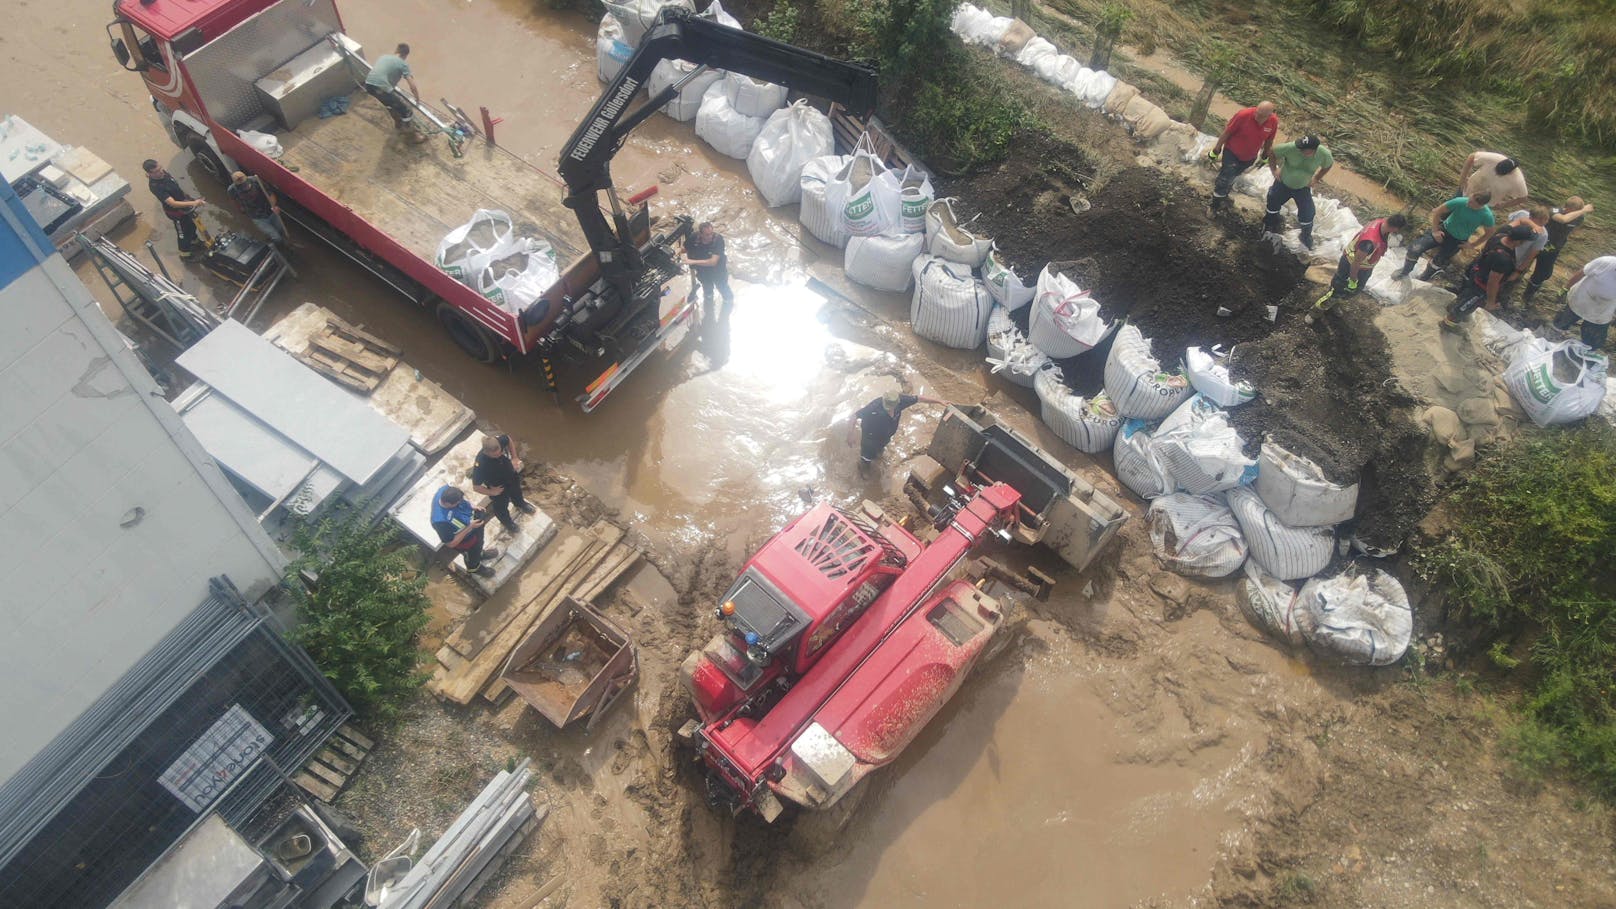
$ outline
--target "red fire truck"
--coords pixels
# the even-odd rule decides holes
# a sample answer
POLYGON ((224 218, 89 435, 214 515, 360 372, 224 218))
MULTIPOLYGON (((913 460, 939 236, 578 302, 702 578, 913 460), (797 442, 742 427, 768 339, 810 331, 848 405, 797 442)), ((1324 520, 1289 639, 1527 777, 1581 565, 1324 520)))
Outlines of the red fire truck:
POLYGON ((203 170, 223 181, 237 168, 257 175, 279 192, 284 215, 347 255, 420 306, 431 306, 458 346, 480 361, 538 357, 554 391, 552 359, 581 360, 603 370, 577 397, 584 410, 592 410, 692 312, 693 300, 666 300, 669 282, 683 270, 679 246, 692 225, 687 217, 652 221, 645 203, 656 187, 621 200, 611 182, 608 163, 632 129, 674 97, 683 82, 647 99, 643 87, 658 61, 675 58, 751 75, 867 113, 875 101, 873 72, 676 10, 665 11, 565 146, 556 177, 491 143, 464 154, 463 144, 485 142, 463 114, 416 105, 418 129, 444 134, 419 147, 403 147, 387 109, 358 89, 369 69, 362 46, 346 34, 334 0, 114 0, 114 19, 107 27, 114 55, 124 67, 141 75, 172 141, 192 152, 203 170), (544 238, 556 252, 561 277, 535 301, 521 308, 496 302, 437 267, 438 245, 448 232, 470 220, 477 209, 506 210, 522 236, 544 238), (283 152, 275 159, 241 136, 245 132, 272 134, 283 152), (345 115, 320 118, 319 107, 338 94, 355 99, 345 115))

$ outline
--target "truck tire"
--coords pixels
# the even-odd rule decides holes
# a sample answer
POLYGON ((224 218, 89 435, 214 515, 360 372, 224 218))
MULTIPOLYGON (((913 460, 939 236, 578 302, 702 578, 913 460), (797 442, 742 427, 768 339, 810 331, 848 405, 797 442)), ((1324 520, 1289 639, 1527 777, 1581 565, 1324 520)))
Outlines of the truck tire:
POLYGON ((224 186, 229 186, 231 176, 229 171, 219 157, 202 138, 193 137, 187 142, 187 147, 192 153, 197 163, 204 172, 224 186))
POLYGON ((501 359, 501 346, 498 339, 483 326, 475 322, 447 302, 441 300, 436 307, 437 318, 456 345, 475 360, 491 364, 501 359))

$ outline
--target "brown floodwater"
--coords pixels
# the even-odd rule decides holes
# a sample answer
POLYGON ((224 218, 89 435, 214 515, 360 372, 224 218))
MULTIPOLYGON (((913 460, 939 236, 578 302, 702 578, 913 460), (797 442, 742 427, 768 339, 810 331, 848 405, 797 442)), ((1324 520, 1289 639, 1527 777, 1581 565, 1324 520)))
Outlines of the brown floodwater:
MULTIPOLYGON (((912 392, 929 390, 896 332, 879 324, 855 326, 802 285, 838 265, 835 251, 801 239, 793 208, 767 211, 746 178, 744 166, 700 146, 689 127, 655 117, 631 140, 613 167, 619 187, 661 186, 655 210, 712 219, 727 236, 739 302, 729 317, 704 319, 670 356, 651 362, 592 416, 549 397, 536 370, 476 366, 448 342, 430 313, 413 308, 349 262, 310 243, 297 257, 301 276, 281 288, 264 321, 309 299, 401 346, 408 361, 473 407, 483 426, 499 427, 657 538, 688 544, 727 539, 732 549, 754 541, 818 497, 847 500, 890 493, 897 466, 873 486, 859 483, 844 435, 847 415, 900 378, 912 392)), ((1141 900, 1194 901, 1227 839, 1241 835, 1241 775, 1262 748, 1262 731, 1251 714, 1234 708, 1257 682, 1223 668, 1186 710, 1182 691, 1139 676, 1139 666, 1097 658, 1048 624, 1033 623, 1025 644, 983 670, 895 766, 878 775, 845 836, 846 851, 817 864, 792 889, 813 904, 831 906, 1122 906, 1141 900)), ((351 0, 341 6, 347 28, 372 50, 407 40, 423 95, 502 116, 500 143, 546 168, 597 92, 591 22, 520 0, 351 0)), ((105 49, 105 5, 17 0, 0 65, 15 111, 63 142, 91 147, 127 178, 139 178, 141 159, 155 156, 185 174, 187 159, 167 143, 135 76, 120 71, 105 49)), ((140 222, 115 237, 133 251, 149 236, 174 266, 174 241, 141 180, 132 179, 140 222)), ((1190 618, 1151 666, 1191 665, 1219 626, 1206 612, 1190 618)), ((889 320, 902 317, 905 298, 848 291, 853 307, 889 320)), ((640 579, 634 586, 660 608, 674 608, 666 582, 640 579)), ((911 417, 894 448, 922 448, 926 420, 911 417)), ((921 345, 928 360, 956 370, 974 357, 921 345)), ((184 284, 204 296, 224 291, 188 274, 184 284)), ((78 270, 104 305, 111 301, 93 272, 78 270)), ((1260 646, 1249 649, 1279 672, 1285 659, 1260 646)), ((455 601, 437 619, 446 623, 472 606, 455 601)))

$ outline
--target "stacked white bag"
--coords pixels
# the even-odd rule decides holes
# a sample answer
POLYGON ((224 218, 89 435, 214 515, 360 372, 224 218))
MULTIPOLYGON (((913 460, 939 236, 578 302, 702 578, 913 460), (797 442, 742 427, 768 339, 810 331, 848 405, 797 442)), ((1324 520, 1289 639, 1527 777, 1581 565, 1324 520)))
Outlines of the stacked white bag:
POLYGON ((996 305, 991 313, 987 330, 987 361, 993 372, 1022 387, 1035 387, 1035 379, 1039 372, 1053 364, 1048 357, 1032 345, 1011 319, 1007 309, 996 305))
POLYGON ((1160 424, 1151 437, 1157 460, 1168 476, 1174 489, 1198 495, 1228 490, 1241 483, 1256 462, 1244 456, 1242 439, 1230 424, 1224 411, 1203 396, 1195 395, 1182 404, 1160 424))
POLYGON ((1356 565, 1349 565, 1346 570, 1332 578, 1315 578, 1307 582, 1298 594, 1293 612, 1298 632, 1310 649, 1350 665, 1385 666, 1401 660, 1411 640, 1413 627, 1412 610, 1404 588, 1393 576, 1379 569, 1360 570, 1356 565))
POLYGON ((851 281, 874 289, 895 292, 907 292, 914 277, 914 266, 924 251, 924 234, 857 236, 848 238, 844 256, 844 272, 851 281))
POLYGON ((1270 439, 1265 439, 1260 451, 1255 489, 1265 505, 1284 523, 1292 527, 1314 527, 1333 526, 1354 516, 1358 493, 1358 484, 1343 485, 1330 481, 1319 466, 1310 459, 1292 452, 1270 439))
POLYGON ((1119 330, 1107 359, 1104 372, 1106 390, 1123 416, 1147 420, 1163 419, 1195 392, 1186 377, 1179 370, 1165 371, 1152 352, 1150 343, 1135 326, 1125 324, 1119 330))
POLYGON ((1224 357, 1216 347, 1204 352, 1200 347, 1190 347, 1185 350, 1183 371, 1196 392, 1221 407, 1232 408, 1248 402, 1255 398, 1255 391, 1249 383, 1233 381, 1224 357))
POLYGON ((1157 456, 1151 433, 1145 421, 1137 419, 1124 419, 1117 433, 1112 447, 1114 470, 1119 480, 1129 489, 1144 499, 1153 499, 1172 491, 1172 483, 1157 456))
POLYGON ((801 191, 799 222, 820 241, 840 248, 847 244, 848 236, 841 226, 842 209, 845 202, 845 185, 836 180, 836 176, 851 160, 850 156, 828 155, 812 159, 804 165, 799 182, 801 191))
POLYGON ((874 150, 867 136, 861 136, 849 161, 832 180, 837 183, 843 200, 840 229, 848 236, 872 236, 899 232, 902 218, 901 185, 874 150))
POLYGON ((1222 496, 1175 493, 1155 498, 1148 509, 1146 521, 1157 559, 1168 569, 1187 576, 1221 578, 1233 573, 1246 561, 1247 548, 1237 522, 1222 496))
POLYGON ((1598 411, 1605 395, 1609 364, 1607 356, 1574 339, 1556 343, 1531 337, 1515 346, 1512 358, 1502 377, 1510 394, 1536 425, 1543 426, 1572 422, 1589 416, 1598 411))
POLYGON ((665 7, 677 7, 694 12, 694 6, 691 0, 608 0, 605 4, 607 13, 615 18, 621 25, 625 41, 631 46, 637 46, 647 30, 650 28, 661 9, 665 7))
POLYGON ((623 27, 612 14, 608 13, 602 17, 598 28, 596 41, 597 59, 597 75, 601 82, 610 82, 615 79, 634 52, 634 44, 625 39, 623 27))
POLYGON ((966 265, 974 269, 981 267, 992 247, 991 239, 978 236, 959 224, 953 207, 954 199, 941 199, 935 201, 927 208, 925 218, 926 248, 928 254, 966 265))
POLYGON ((976 44, 991 47, 997 45, 1011 25, 1013 20, 1006 17, 994 17, 991 13, 965 2, 957 8, 951 22, 951 30, 967 44, 976 44))
POLYGON ((970 350, 983 344, 993 303, 985 288, 965 265, 923 255, 914 260, 912 269, 915 286, 911 309, 912 329, 917 335, 952 348, 970 350))
POLYGON ((1248 559, 1244 564, 1245 574, 1237 601, 1242 611, 1252 623, 1293 646, 1303 643, 1296 613, 1298 589, 1264 571, 1255 559, 1248 559))
POLYGON ((766 118, 785 105, 788 94, 786 87, 729 71, 721 80, 730 108, 745 116, 766 118))
POLYGON ((735 109, 725 88, 727 80, 720 80, 707 87, 694 122, 696 134, 719 152, 732 158, 745 159, 766 124, 766 116, 749 116, 735 109))
POLYGON ((899 191, 899 227, 903 233, 924 233, 926 229, 926 216, 929 208, 935 199, 935 193, 928 176, 911 164, 898 179, 899 191))
POLYGON ((1227 500, 1246 539, 1251 556, 1268 573, 1281 580, 1291 581, 1310 577, 1328 566, 1334 548, 1334 532, 1332 527, 1298 528, 1284 524, 1273 511, 1269 509, 1255 491, 1245 486, 1237 486, 1227 492, 1227 500))
POLYGON ((1009 312, 1013 312, 1031 302, 1035 294, 1035 289, 1027 285, 995 248, 990 249, 981 267, 983 280, 989 292, 999 304, 1009 312))
POLYGON ((1104 339, 1111 327, 1102 317, 1099 303, 1070 280, 1046 266, 1037 280, 1032 312, 1029 322, 1029 340, 1040 350, 1052 358, 1059 359, 1076 356, 1090 350, 1104 339))
MULTIPOLYGON (((696 117, 707 90, 724 75, 721 71, 707 70, 692 78, 662 109, 663 113, 680 122, 689 122, 696 117)), ((653 97, 694 72, 699 66, 682 60, 666 59, 657 64, 647 82, 648 95, 653 97)))
POLYGON ((801 179, 803 168, 811 159, 834 154, 834 138, 829 117, 800 100, 794 104, 770 115, 746 159, 749 173, 768 207, 797 203, 801 195, 801 179))
POLYGON ((1095 454, 1112 446, 1122 423, 1112 404, 1103 392, 1089 399, 1078 395, 1066 384, 1059 368, 1052 363, 1035 373, 1033 387, 1039 399, 1041 420, 1064 441, 1080 451, 1095 454))

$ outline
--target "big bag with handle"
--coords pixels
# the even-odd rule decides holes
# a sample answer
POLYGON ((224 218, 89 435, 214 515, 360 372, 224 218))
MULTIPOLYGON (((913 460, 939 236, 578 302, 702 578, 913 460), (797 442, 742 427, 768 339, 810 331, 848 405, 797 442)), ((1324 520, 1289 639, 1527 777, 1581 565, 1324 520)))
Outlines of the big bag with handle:
POLYGON ((845 187, 845 200, 842 212, 842 230, 849 236, 873 236, 896 231, 901 219, 901 189, 898 180, 875 153, 868 134, 860 136, 851 159, 835 179, 845 187))
POLYGON ((1595 414, 1604 398, 1609 364, 1605 355, 1576 340, 1569 340, 1556 344, 1540 339, 1534 338, 1518 345, 1503 377, 1506 388, 1535 424, 1543 426, 1573 422, 1595 414))

